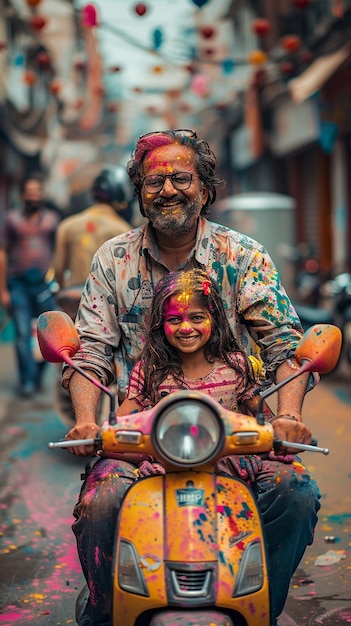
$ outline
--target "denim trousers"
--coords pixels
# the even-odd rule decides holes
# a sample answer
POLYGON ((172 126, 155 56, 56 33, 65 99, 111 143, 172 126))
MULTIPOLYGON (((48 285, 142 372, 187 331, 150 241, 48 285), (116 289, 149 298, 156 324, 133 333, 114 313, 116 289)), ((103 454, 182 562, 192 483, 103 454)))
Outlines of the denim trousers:
POLYGON ((34 358, 32 347, 32 335, 31 331, 32 319, 37 317, 42 313, 49 310, 54 310, 56 307, 54 295, 50 291, 46 282, 40 281, 33 283, 29 283, 25 280, 21 278, 9 278, 8 285, 11 301, 11 316, 14 324, 15 332, 15 348, 20 385, 31 385, 36 386, 45 362, 39 363, 34 358))
MULTIPOLYGON (((307 546, 312 544, 318 511, 320 507, 318 487, 298 457, 294 457, 293 463, 287 464, 278 461, 264 460, 255 482, 250 483, 257 500, 264 526, 267 545, 268 563, 271 591, 272 624, 276 623, 277 618, 283 610, 288 593, 292 576, 302 558, 307 546)), ((135 466, 125 462, 111 459, 100 459, 83 484, 79 498, 74 510, 75 521, 72 528, 76 538, 79 557, 90 592, 90 599, 83 617, 79 622, 80 626, 111 626, 111 608, 112 586, 111 568, 113 553, 113 540, 118 512, 124 493, 135 480, 135 466)))

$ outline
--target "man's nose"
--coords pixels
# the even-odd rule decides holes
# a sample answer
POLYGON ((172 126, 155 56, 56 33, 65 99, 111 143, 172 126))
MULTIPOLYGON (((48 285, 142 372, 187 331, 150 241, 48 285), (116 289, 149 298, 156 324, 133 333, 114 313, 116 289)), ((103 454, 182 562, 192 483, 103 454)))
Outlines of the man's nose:
POLYGON ((160 194, 169 195, 173 195, 177 193, 177 191, 175 187, 173 185, 170 177, 165 177, 165 180, 161 190, 160 189, 160 194))

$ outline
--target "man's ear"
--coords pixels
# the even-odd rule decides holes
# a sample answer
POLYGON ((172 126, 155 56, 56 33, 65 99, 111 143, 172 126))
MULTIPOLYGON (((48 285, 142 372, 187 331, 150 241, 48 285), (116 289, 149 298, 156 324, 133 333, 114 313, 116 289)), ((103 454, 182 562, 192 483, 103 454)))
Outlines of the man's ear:
POLYGON ((201 182, 202 188, 201 190, 202 194, 202 204, 204 207, 207 203, 209 198, 209 192, 206 186, 202 183, 201 182))

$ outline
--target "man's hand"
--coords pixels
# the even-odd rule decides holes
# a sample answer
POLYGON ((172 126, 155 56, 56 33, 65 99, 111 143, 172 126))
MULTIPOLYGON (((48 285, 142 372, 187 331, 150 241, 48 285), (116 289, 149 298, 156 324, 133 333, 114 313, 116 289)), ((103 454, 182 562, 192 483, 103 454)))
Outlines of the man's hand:
MULTIPOLYGON (((311 444, 312 440, 312 431, 301 421, 291 415, 279 415, 274 418, 271 421, 274 431, 275 438, 281 440, 285 440, 297 443, 311 444)), ((296 454, 297 450, 294 448, 282 447, 278 449, 281 454, 296 454)))
MULTIPOLYGON (((94 438, 98 435, 99 431, 99 426, 94 422, 85 422, 72 428, 65 436, 65 440, 77 440, 94 438)), ((85 446, 81 446, 66 448, 70 453, 79 456, 91 456, 95 451, 95 447, 92 445, 87 445, 85 446)))

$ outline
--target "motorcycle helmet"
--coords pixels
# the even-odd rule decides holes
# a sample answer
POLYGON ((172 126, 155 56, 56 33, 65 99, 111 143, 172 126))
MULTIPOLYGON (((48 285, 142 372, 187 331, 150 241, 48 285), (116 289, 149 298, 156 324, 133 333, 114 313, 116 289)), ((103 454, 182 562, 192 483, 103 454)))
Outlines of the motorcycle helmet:
POLYGON ((109 204, 117 211, 121 211, 126 210, 132 201, 134 192, 129 177, 125 168, 124 167, 110 164, 104 167, 98 176, 94 180, 91 188, 91 192, 93 196, 97 201, 109 204))

